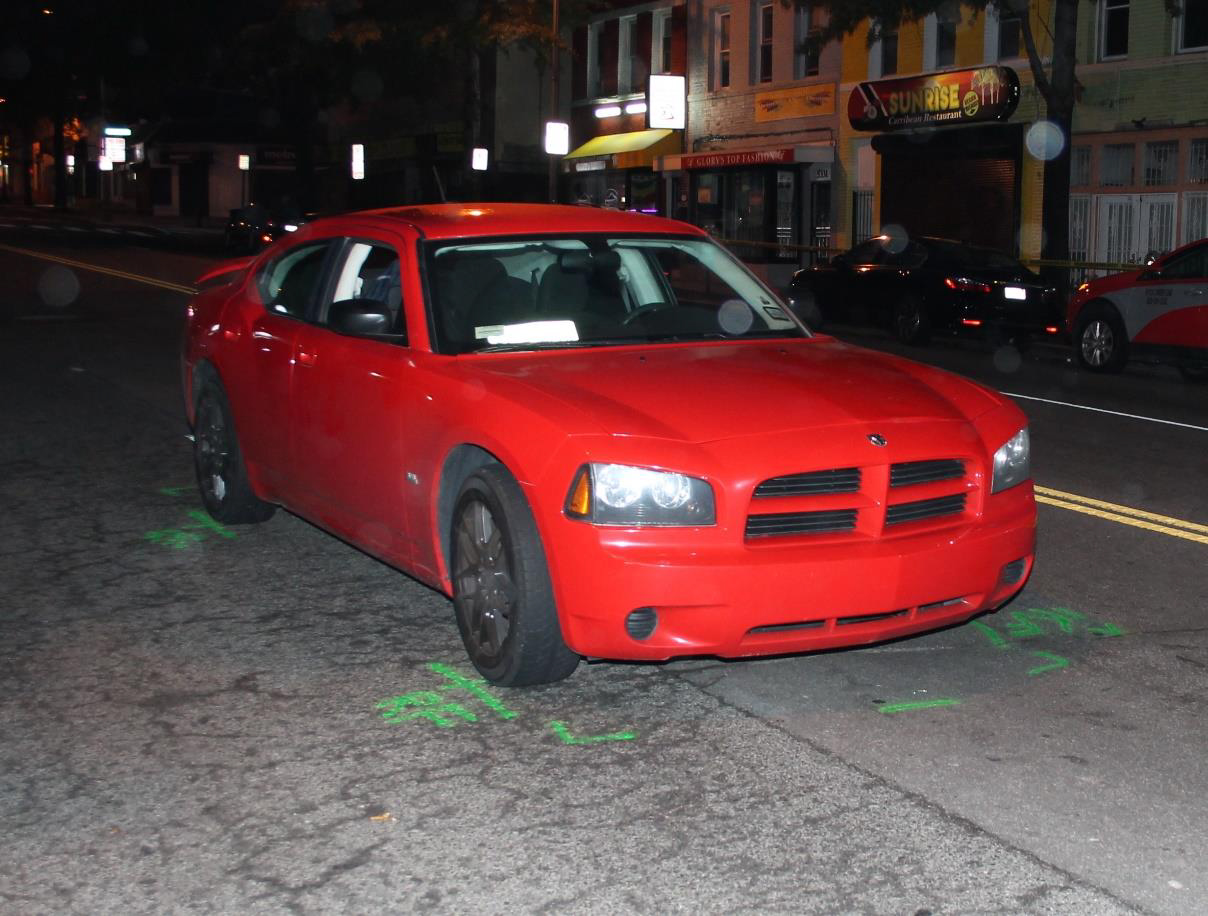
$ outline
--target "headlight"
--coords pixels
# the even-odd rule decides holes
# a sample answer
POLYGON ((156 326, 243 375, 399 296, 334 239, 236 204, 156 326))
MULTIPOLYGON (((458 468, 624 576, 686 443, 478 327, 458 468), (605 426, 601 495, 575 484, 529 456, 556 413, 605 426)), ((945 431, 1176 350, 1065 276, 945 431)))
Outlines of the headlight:
POLYGON ((1028 428, 1022 429, 995 452, 993 458, 992 493, 996 493, 1019 484, 1030 477, 1030 444, 1028 428))
POLYGON ((666 472, 624 465, 592 463, 584 466, 577 472, 566 502, 565 511, 569 517, 603 525, 628 526, 688 526, 711 525, 715 523, 714 495, 709 484, 703 480, 674 472, 666 472))

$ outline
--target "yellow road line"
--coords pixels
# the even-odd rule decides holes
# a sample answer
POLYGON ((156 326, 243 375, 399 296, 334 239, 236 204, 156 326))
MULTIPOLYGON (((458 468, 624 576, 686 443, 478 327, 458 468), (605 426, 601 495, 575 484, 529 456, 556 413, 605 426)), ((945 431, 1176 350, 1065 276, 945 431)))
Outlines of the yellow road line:
POLYGON ((191 295, 197 292, 195 287, 170 282, 129 272, 56 256, 37 251, 0 244, 0 250, 48 261, 158 287, 183 294, 191 295))
MULTIPOLYGON (((1040 494, 1041 488, 1036 488, 1037 492, 1036 499, 1038 503, 1065 509, 1147 530, 1208 545, 1208 535, 1195 533, 1172 525, 1164 525, 1126 514, 1122 512, 1138 512, 1124 507, 1117 507, 1121 512, 1107 511, 1077 502, 1056 499, 1040 494)), ((1170 519, 1176 525, 1193 525, 1193 523, 1170 519)), ((1156 518, 1163 518, 1146 512, 1145 515, 1156 518)))
POLYGON ((1208 535, 1208 525, 1191 522, 1116 504, 1040 486, 1034 486, 1035 493, 1055 499, 1078 503, 1116 513, 1127 515, 1134 518, 1152 521, 1164 526, 1176 527, 1208 535))

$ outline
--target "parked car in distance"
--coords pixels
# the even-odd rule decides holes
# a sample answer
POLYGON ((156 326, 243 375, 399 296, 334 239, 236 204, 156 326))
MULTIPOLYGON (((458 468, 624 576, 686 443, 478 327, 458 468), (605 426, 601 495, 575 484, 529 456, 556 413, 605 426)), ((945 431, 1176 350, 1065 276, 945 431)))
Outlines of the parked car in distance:
POLYGON ((926 342, 935 330, 976 331, 998 339, 1024 340, 1029 337, 1052 336, 1061 333, 1061 314, 1056 292, 1017 259, 1000 251, 944 239, 894 234, 878 235, 833 258, 827 263, 797 271, 786 293, 791 307, 808 322, 819 328, 829 322, 887 325, 896 338, 912 345, 926 342))
POLYGON ((257 252, 284 235, 294 231, 311 217, 292 212, 288 213, 271 213, 265 208, 255 203, 244 207, 231 209, 224 233, 224 247, 228 252, 249 254, 257 252))
POLYGON ((1201 239, 1160 257, 1145 267, 1081 283, 1070 302, 1067 315, 1078 363, 1088 370, 1099 372, 1119 372, 1129 360, 1168 363, 1179 367, 1187 377, 1199 380, 1208 379, 1208 239, 1201 239))
POLYGON ((1022 588, 1033 565, 1036 517, 1026 419, 1010 399, 959 376, 809 332, 746 267, 694 226, 656 217, 594 208, 512 204, 449 204, 358 213, 314 221, 254 258, 230 262, 207 273, 189 307, 182 362, 185 413, 194 431, 194 462, 203 504, 226 525, 265 520, 279 504, 450 596, 467 655, 483 677, 502 686, 550 682, 570 675, 582 657, 647 660, 703 655, 739 657, 859 645, 945 627, 1002 605, 1022 588))

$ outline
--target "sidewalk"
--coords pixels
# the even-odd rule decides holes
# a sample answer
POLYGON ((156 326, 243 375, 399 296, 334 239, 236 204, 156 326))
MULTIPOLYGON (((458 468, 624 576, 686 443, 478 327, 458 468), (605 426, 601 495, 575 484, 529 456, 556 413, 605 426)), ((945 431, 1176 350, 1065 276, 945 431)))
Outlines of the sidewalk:
POLYGON ((28 206, 13 204, 0 204, 0 230, 26 229, 36 232, 51 232, 62 236, 103 238, 118 237, 144 244, 160 244, 175 248, 213 251, 222 249, 225 226, 214 226, 212 217, 210 225, 196 226, 196 219, 171 216, 156 216, 123 209, 100 212, 92 201, 77 207, 61 211, 49 206, 28 206))

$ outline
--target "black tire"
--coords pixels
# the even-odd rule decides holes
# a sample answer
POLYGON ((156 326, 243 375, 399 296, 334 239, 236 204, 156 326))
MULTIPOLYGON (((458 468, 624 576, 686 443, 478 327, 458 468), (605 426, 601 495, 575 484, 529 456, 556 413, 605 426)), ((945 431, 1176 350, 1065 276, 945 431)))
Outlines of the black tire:
POLYGON ((212 517, 224 524, 262 523, 273 515, 276 507, 259 499, 252 491, 236 434, 228 400, 220 383, 214 379, 203 383, 197 402, 194 427, 194 464, 196 477, 203 504, 212 517))
POLYGON ((1085 307, 1078 317, 1075 328, 1074 339, 1075 356, 1080 366, 1092 372, 1119 373, 1127 361, 1127 335, 1122 319, 1112 306, 1103 302, 1094 302, 1085 307))
POLYGON ((533 516, 517 482, 498 464, 478 468, 462 485, 450 523, 454 614, 469 658, 482 677, 499 686, 523 686, 555 682, 570 676, 581 659, 563 641, 546 560, 533 516))
POLYGON ((931 328, 930 319, 922 299, 918 296, 911 294, 904 297, 894 305, 891 328, 895 338, 904 344, 917 345, 926 343, 930 338, 931 328))

